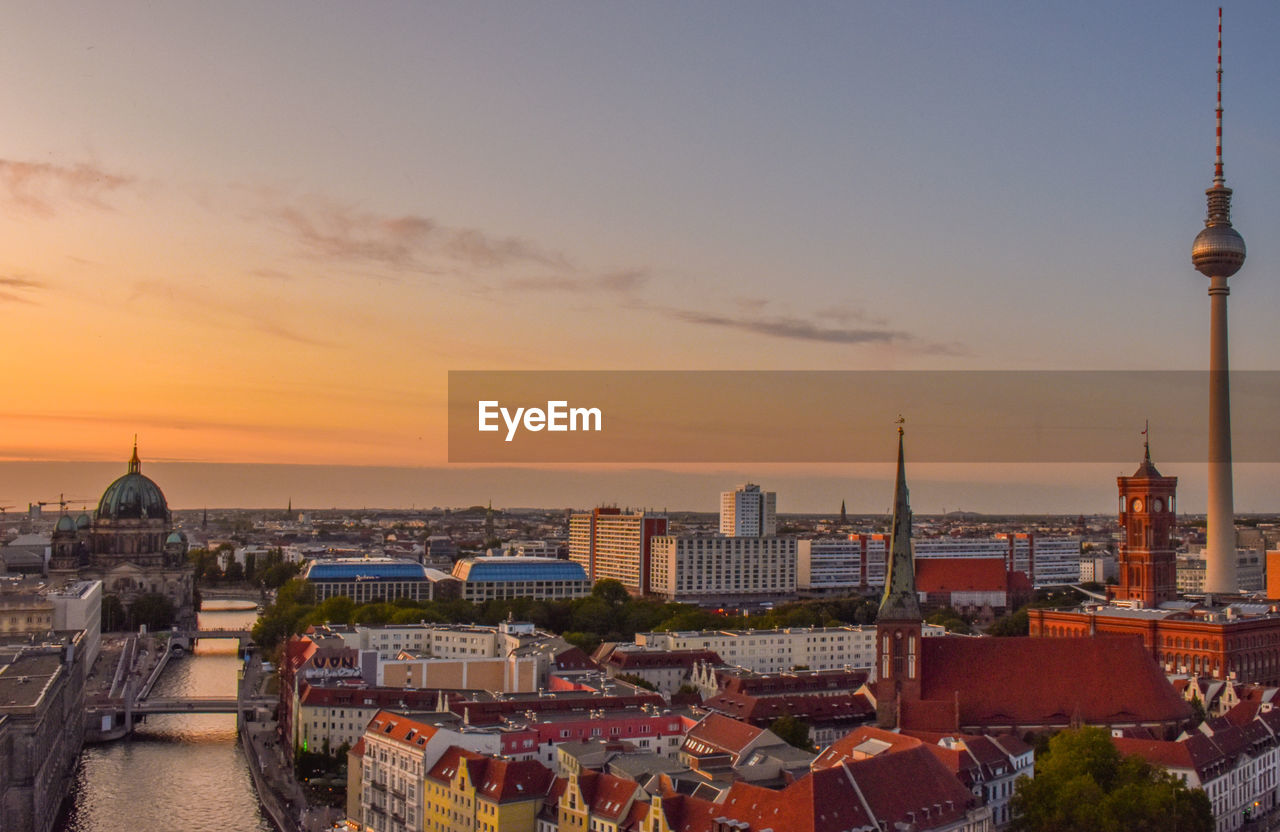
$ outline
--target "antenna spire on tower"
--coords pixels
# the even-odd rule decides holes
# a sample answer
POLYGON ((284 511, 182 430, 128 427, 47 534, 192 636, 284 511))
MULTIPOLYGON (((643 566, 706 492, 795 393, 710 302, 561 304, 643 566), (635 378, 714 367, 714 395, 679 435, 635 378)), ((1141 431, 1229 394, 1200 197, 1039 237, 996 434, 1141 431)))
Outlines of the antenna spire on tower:
POLYGON ((1220 186, 1225 184, 1225 179, 1223 166, 1222 143, 1223 108, 1222 103, 1222 79, 1223 75, 1222 62, 1222 7, 1218 8, 1217 69, 1216 138, 1215 170, 1214 183, 1220 186))

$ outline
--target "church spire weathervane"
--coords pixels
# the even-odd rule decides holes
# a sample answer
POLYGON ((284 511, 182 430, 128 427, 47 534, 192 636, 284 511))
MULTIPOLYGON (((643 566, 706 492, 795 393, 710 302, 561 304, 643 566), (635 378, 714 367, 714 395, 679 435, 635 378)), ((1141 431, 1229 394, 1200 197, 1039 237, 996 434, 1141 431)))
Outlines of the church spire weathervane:
POLYGON ((132 455, 128 465, 128 473, 140 473, 140 459, 138 455, 137 444, 137 434, 135 434, 134 439, 132 455))

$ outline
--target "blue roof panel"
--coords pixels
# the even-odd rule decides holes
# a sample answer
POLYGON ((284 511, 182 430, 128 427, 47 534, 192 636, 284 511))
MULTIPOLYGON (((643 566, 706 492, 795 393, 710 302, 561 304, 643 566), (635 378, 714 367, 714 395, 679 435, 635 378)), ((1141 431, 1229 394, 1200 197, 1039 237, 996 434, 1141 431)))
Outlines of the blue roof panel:
POLYGON ((310 581, 334 581, 369 580, 385 581, 396 580, 426 580, 426 569, 420 564, 406 561, 384 562, 373 561, 361 562, 326 562, 320 561, 312 564, 308 569, 305 576, 310 581))

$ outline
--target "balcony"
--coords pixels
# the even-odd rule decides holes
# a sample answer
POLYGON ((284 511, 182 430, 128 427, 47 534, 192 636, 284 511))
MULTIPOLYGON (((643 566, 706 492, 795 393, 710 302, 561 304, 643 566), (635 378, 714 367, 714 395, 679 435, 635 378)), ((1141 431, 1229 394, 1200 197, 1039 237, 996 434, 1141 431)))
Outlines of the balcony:
POLYGON ((370 804, 365 807, 368 811, 378 814, 383 815, 387 814, 386 813, 385 808, 377 804, 370 804))
POLYGON ((393 787, 389 789, 391 795, 398 799, 402 801, 405 799, 405 795, 404 791, 393 787))
POLYGON ((386 784, 382 782, 375 781, 370 784, 373 789, 384 792, 387 790, 386 784))

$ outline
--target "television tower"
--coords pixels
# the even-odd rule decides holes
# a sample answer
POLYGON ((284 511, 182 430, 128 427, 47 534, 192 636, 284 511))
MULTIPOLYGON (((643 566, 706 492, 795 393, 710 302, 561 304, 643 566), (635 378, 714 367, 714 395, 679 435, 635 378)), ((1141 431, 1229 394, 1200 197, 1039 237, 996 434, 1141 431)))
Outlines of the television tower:
POLYGON ((1204 229, 1195 238, 1192 249, 1192 261, 1196 270, 1210 279, 1209 294, 1211 301, 1208 497, 1208 518, 1205 592, 1234 594, 1238 588, 1233 503, 1227 311, 1228 279, 1240 269, 1246 257, 1246 247, 1241 235, 1232 227, 1230 216, 1231 189, 1225 185, 1222 150, 1222 11, 1219 7, 1217 72, 1216 151, 1213 184, 1207 191, 1207 216, 1204 229))

